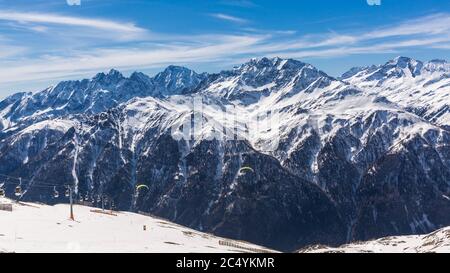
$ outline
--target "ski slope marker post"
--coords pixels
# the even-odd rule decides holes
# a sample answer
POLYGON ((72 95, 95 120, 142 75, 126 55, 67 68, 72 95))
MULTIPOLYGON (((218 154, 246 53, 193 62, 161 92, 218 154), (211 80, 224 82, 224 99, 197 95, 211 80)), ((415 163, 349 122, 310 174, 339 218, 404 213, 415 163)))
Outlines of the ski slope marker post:
POLYGON ((67 186, 69 192, 70 208, 70 214, 69 219, 73 221, 75 221, 73 209, 73 190, 71 186, 67 186))

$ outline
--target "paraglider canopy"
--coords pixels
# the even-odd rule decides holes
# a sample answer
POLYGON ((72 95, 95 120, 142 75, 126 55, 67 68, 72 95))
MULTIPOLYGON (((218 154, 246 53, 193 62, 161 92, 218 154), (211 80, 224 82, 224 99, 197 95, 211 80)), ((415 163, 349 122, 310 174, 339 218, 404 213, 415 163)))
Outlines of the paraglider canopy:
POLYGON ((251 167, 245 166, 246 167, 243 167, 238 171, 242 174, 249 172, 254 172, 254 171, 251 167))
POLYGON ((139 198, 140 194, 141 196, 141 192, 143 189, 147 189, 145 190, 150 191, 150 189, 147 185, 143 184, 139 184, 136 186, 135 193, 135 198, 139 198))
POLYGON ((136 187, 136 191, 141 191, 139 190, 146 188, 144 189, 150 190, 150 189, 147 185, 143 184, 138 185, 136 187))

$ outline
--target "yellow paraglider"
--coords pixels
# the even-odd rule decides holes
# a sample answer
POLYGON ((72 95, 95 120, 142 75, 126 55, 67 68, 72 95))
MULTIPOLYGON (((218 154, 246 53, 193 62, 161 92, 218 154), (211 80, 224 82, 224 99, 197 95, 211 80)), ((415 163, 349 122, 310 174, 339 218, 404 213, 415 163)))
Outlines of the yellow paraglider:
POLYGON ((143 184, 140 184, 136 186, 135 191, 135 196, 137 199, 140 195, 142 189, 147 189, 147 191, 150 191, 150 189, 147 185, 143 184))
POLYGON ((147 190, 151 190, 150 189, 147 185, 142 184, 137 186, 136 185, 136 190, 138 193, 141 189, 146 188, 147 190))
POLYGON ((242 167, 239 171, 240 174, 243 174, 247 172, 253 172, 254 174, 254 170, 250 167, 246 166, 247 167, 242 167))

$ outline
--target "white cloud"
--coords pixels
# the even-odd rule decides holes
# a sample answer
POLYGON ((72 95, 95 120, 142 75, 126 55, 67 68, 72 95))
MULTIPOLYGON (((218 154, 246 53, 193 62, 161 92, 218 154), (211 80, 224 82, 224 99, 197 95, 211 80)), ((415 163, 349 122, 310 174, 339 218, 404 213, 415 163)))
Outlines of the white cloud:
POLYGON ((172 64, 220 61, 228 57, 230 52, 238 53, 260 42, 264 38, 261 36, 211 36, 210 39, 215 39, 208 44, 184 45, 168 45, 164 47, 103 49, 91 50, 92 53, 83 53, 71 56, 51 57, 47 56, 36 59, 16 62, 8 62, 6 66, 0 67, 0 80, 3 84, 22 81, 30 81, 46 79, 53 79, 73 75, 92 74, 112 67, 120 69, 140 69, 164 66, 172 64))
POLYGON ((48 24, 52 24, 70 26, 75 26, 103 30, 120 32, 127 33, 140 33, 145 32, 145 30, 136 26, 135 24, 123 22, 119 22, 101 19, 95 19, 79 17, 67 16, 55 14, 45 13, 29 13, 9 11, 0 10, 0 20, 8 21, 32 23, 48 24))
POLYGON ((226 14, 220 13, 214 13, 209 15, 215 18, 231 22, 236 23, 243 24, 248 22, 248 20, 241 18, 226 14))
POLYGON ((427 35, 447 33, 450 31, 450 14, 443 13, 439 13, 404 22, 397 25, 377 29, 374 31, 369 32, 362 36, 361 39, 372 39, 394 37, 399 36, 403 36, 420 35, 418 34, 427 35))
POLYGON ((44 26, 39 26, 39 25, 37 26, 33 26, 29 27, 29 29, 37 32, 46 32, 50 29, 49 28, 44 26))
MULTIPOLYGON (((234 35, 174 35, 153 33, 134 43, 132 47, 113 42, 106 47, 94 42, 95 38, 82 40, 92 43, 71 51, 52 49, 40 55, 24 57, 11 60, 11 54, 7 55, 0 45, 0 59, 6 58, 0 68, 0 83, 30 82, 42 80, 55 80, 61 78, 76 76, 87 76, 113 68, 125 70, 136 70, 161 67, 171 64, 218 63, 238 63, 245 59, 263 55, 296 58, 318 58, 362 54, 374 54, 400 52, 408 48, 435 48, 450 49, 450 16, 446 14, 437 14, 407 21, 389 26, 381 27, 359 32, 338 33, 334 32, 298 36, 294 31, 288 34, 272 31, 267 34, 242 32, 234 35), (154 42, 156 36, 159 43, 154 42)), ((103 30, 131 33, 145 31, 132 24, 122 24, 118 22, 51 15, 48 19, 41 16, 17 16, 18 12, 7 18, 19 22, 21 18, 36 23, 56 23, 71 26, 83 26, 103 30), (94 20, 90 26, 86 26, 87 20, 94 20)), ((15 54, 19 54, 20 50, 5 43, 3 48, 8 47, 15 54)), ((240 18, 214 17, 235 22, 242 22, 240 18)), ((6 14, 0 13, 0 20, 5 20, 6 14)), ((71 35, 69 30, 66 35, 71 35)))
POLYGON ((4 45, 0 44, 0 59, 10 58, 11 57, 16 56, 26 51, 26 49, 22 47, 16 46, 4 45))
POLYGON ((446 49, 450 50, 450 43, 446 44, 441 44, 433 45, 432 48, 439 49, 443 49, 448 50, 446 49))

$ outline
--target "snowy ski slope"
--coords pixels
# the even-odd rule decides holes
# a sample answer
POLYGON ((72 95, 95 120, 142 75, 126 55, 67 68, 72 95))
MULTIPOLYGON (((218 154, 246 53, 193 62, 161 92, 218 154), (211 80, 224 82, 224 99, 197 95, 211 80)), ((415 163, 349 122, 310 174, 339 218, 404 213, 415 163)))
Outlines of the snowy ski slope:
MULTIPOLYGON (((115 212, 111 216, 108 211, 102 212, 94 208, 78 205, 74 206, 75 221, 69 220, 69 206, 65 204, 53 206, 29 203, 13 204, 13 212, 0 211, 0 252, 37 252, 41 253, 56 252, 154 252, 180 252, 185 253, 198 252, 205 253, 218 252, 225 253, 248 252, 265 252, 270 250, 247 243, 224 239, 189 229, 160 219, 127 212, 115 212)), ((3 199, 1 203, 10 203, 11 201, 3 199)))

